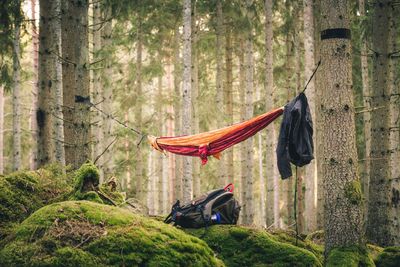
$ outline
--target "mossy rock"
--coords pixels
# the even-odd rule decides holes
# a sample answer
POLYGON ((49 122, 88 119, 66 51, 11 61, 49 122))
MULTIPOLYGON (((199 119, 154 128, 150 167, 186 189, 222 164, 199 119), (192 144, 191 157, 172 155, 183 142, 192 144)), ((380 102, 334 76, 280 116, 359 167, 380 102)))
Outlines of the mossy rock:
POLYGON ((9 242, 0 252, 0 266, 223 266, 205 242, 174 227, 139 215, 128 212, 124 209, 87 201, 69 201, 52 204, 44 207, 35 212, 18 226, 9 242))
POLYGON ((377 257, 376 262, 375 262, 377 267, 399 267, 400 265, 400 246, 395 246, 397 247, 386 247, 381 254, 377 257))
POLYGON ((322 266, 320 260, 311 252, 303 248, 295 246, 289 243, 279 241, 280 239, 262 230, 258 230, 245 227, 222 225, 217 225, 204 229, 192 229, 184 230, 207 242, 207 243, 214 251, 218 257, 222 259, 226 266, 316 266, 322 266))
POLYGON ((361 266, 365 267, 372 266, 370 267, 376 266, 368 253, 367 248, 362 248, 355 246, 350 247, 334 248, 330 251, 325 264, 326 267, 333 267, 335 266, 340 267, 357 267, 361 266))
POLYGON ((65 176, 60 166, 55 165, 50 165, 43 169, 40 169, 36 171, 15 172, 5 176, 0 176, 0 240, 6 236, 13 224, 20 222, 36 210, 49 203, 62 200, 65 193, 69 191, 72 188, 67 184, 65 176))

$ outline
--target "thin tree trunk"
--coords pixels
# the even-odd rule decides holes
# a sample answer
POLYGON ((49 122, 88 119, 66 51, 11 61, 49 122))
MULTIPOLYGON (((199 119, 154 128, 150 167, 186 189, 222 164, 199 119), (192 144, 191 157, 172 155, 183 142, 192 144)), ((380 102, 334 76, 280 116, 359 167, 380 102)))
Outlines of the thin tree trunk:
MULTIPOLYGON (((20 108, 21 103, 20 92, 21 88, 20 81, 20 73, 21 69, 20 60, 20 20, 16 20, 14 27, 13 54, 13 86, 12 90, 13 98, 12 104, 13 104, 13 162, 13 170, 15 171, 21 169, 21 106, 20 108)), ((20 5, 19 0, 18 1, 18 5, 20 5)))
POLYGON ((75 135, 73 122, 74 116, 74 109, 75 95, 76 81, 75 77, 76 53, 74 46, 74 42, 78 37, 78 33, 75 28, 75 24, 74 17, 70 15, 73 11, 73 1, 61 1, 61 22, 62 34, 61 32, 62 40, 62 65, 63 97, 63 107, 64 129, 64 144, 66 165, 74 165, 74 143, 75 135))
MULTIPOLYGON (((390 110, 390 136, 389 134, 390 142, 390 166, 391 170, 390 177, 390 198, 391 200, 389 214, 389 219, 390 237, 389 244, 392 246, 399 246, 400 242, 400 227, 399 223, 400 215, 400 207, 399 205, 400 199, 400 133, 399 128, 400 124, 400 92, 396 78, 398 79, 399 75, 398 62, 398 57, 391 56, 389 63, 389 82, 390 102, 389 106, 390 110)), ((390 16, 389 37, 389 52, 392 53, 398 51, 397 39, 398 29, 398 18, 394 16, 395 12, 394 7, 392 2, 392 16, 390 16)))
MULTIPOLYGON (((180 46, 180 38, 179 27, 176 25, 174 33, 173 55, 174 75, 174 95, 175 93, 174 102, 174 124, 175 136, 178 136, 182 134, 182 118, 181 91, 181 71, 180 46)), ((172 199, 182 199, 182 156, 173 155, 175 162, 175 174, 172 182, 174 190, 172 193, 172 199)))
POLYGON ((37 117, 38 131, 38 167, 42 166, 51 162, 54 160, 54 140, 55 136, 52 135, 53 121, 53 107, 55 104, 55 82, 57 78, 56 68, 58 52, 56 46, 56 40, 54 35, 55 31, 55 25, 53 19, 56 15, 57 8, 55 2, 47 0, 40 0, 40 11, 39 52, 39 85, 37 117))
MULTIPOLYGON (((371 112, 363 112, 364 126, 365 153, 364 168, 364 172, 361 177, 362 185, 363 192, 365 200, 365 206, 368 207, 369 197, 369 191, 370 169, 371 135, 371 112)), ((368 42, 365 35, 360 41, 361 51, 360 60, 361 58, 361 67, 362 83, 363 97, 364 109, 370 110, 370 99, 371 93, 369 77, 368 55, 368 50, 367 46, 368 42)), ((365 8, 365 0, 359 0, 359 10, 361 18, 366 16, 365 8)), ((368 209, 365 209, 365 218, 368 218, 368 209)))
POLYGON ((0 175, 3 175, 4 173, 4 88, 1 84, 0 86, 0 175))
POLYGON ((157 195, 155 191, 155 184, 156 184, 154 172, 155 172, 154 167, 153 160, 154 162, 154 150, 150 150, 149 153, 148 162, 147 160, 148 166, 148 173, 149 175, 147 179, 147 193, 148 191, 147 198, 147 206, 149 211, 149 215, 155 215, 156 213, 155 205, 157 202, 157 195))
MULTIPOLYGON (((198 34, 199 28, 196 24, 197 16, 196 6, 195 3, 193 7, 193 12, 191 20, 192 20, 192 64, 192 84, 193 116, 193 125, 192 125, 194 133, 199 133, 200 125, 199 126, 200 121, 199 102, 199 88, 198 52, 197 41, 198 43, 198 34)), ((193 162, 193 192, 195 197, 199 197, 201 193, 200 164, 200 160, 196 159, 193 162)))
POLYGON ((260 215, 259 213, 260 219, 260 223, 262 227, 266 227, 266 195, 265 191, 266 192, 265 188, 266 188, 264 173, 263 160, 263 148, 262 139, 263 137, 260 132, 258 135, 258 139, 259 165, 259 174, 260 202, 260 215))
MULTIPOLYGON (((223 40, 224 32, 223 19, 222 2, 221 0, 217 0, 216 7, 216 48, 215 52, 216 58, 216 106, 219 111, 220 116, 217 116, 217 128, 222 128, 224 125, 224 116, 221 114, 225 114, 223 105, 224 101, 223 97, 224 93, 223 87, 224 83, 223 74, 223 51, 222 53, 223 45, 223 40)), ((222 187, 226 184, 227 180, 226 173, 226 162, 225 157, 221 157, 218 168, 218 185, 222 187)))
MULTIPOLYGON (((155 158, 154 162, 155 166, 154 168, 155 174, 154 174, 157 179, 157 187, 156 185, 158 195, 156 208, 156 214, 162 214, 163 196, 163 181, 165 171, 164 170, 164 166, 166 167, 164 163, 164 159, 163 154, 159 153, 155 153, 155 158)), ((163 78, 161 74, 157 77, 157 81, 158 89, 157 94, 155 102, 155 110, 158 115, 158 123, 161 127, 160 137, 161 136, 166 134, 166 118, 163 106, 164 101, 163 90, 163 78)), ((163 68, 163 58, 161 48, 158 52, 158 60, 163 68)))
POLYGON ((389 148, 390 128, 389 106, 390 96, 388 79, 389 63, 388 56, 389 22, 389 18, 391 11, 390 0, 374 2, 374 8, 372 34, 372 44, 374 53, 373 72, 373 80, 372 84, 373 91, 371 95, 371 109, 379 108, 371 112, 371 155, 369 198, 368 209, 367 232, 367 236, 370 241, 381 246, 386 246, 390 244, 389 209, 390 182, 388 178, 390 177, 390 153, 389 148))
MULTIPOLYGON (((135 126, 138 130, 142 128, 142 103, 141 99, 142 95, 142 61, 143 43, 141 18, 140 14, 137 23, 137 38, 136 65, 136 76, 135 105, 134 109, 135 119, 135 126)), ((143 167, 144 163, 142 158, 143 154, 140 146, 136 148, 135 162, 136 162, 135 168, 136 190, 136 197, 140 200, 145 200, 144 195, 144 172, 143 167)))
MULTIPOLYGON (((226 114, 227 121, 227 125, 233 125, 233 61, 233 57, 232 36, 231 29, 227 26, 225 37, 225 52, 226 82, 224 98, 225 104, 225 110, 224 114, 226 114)), ((228 182, 232 182, 235 180, 234 169, 234 149, 233 147, 225 152, 226 156, 226 170, 227 178, 228 182)))
POLYGON ((38 65, 39 47, 38 30, 36 24, 36 0, 31 0, 31 6, 32 28, 32 44, 33 74, 32 98, 32 106, 30 114, 30 128, 32 144, 30 152, 29 165, 30 163, 30 169, 33 170, 37 169, 38 155, 37 147, 38 133, 38 128, 37 123, 36 112, 38 108, 38 93, 39 89, 38 80, 38 65))
MULTIPOLYGON (((316 178, 317 168, 316 157, 317 151, 316 146, 314 141, 314 159, 305 169, 305 216, 306 220, 305 225, 305 231, 308 233, 316 230, 316 186, 317 176, 316 178)), ((314 52, 314 44, 313 1, 311 0, 303 0, 304 12, 303 16, 304 24, 304 65, 305 69, 304 73, 306 79, 310 78, 315 67, 314 52)), ((314 129, 316 129, 315 111, 316 107, 315 102, 315 91, 314 80, 311 80, 307 88, 307 96, 314 125, 314 129)))
MULTIPOLYGON (((53 135, 55 139, 55 159, 61 166, 65 166, 64 136, 64 128, 62 108, 63 102, 62 70, 62 64, 60 60, 55 56, 55 70, 54 91, 55 95, 53 113, 54 111, 53 122, 53 135)), ((60 0, 53 0, 53 4, 55 9, 52 16, 57 19, 52 19, 52 24, 54 52, 58 55, 62 56, 61 45, 61 22, 58 18, 61 10, 61 4, 60 0)))
MULTIPOLYGON (((171 153, 168 157, 168 168, 169 166, 168 175, 168 180, 166 183, 167 188, 165 189, 164 194, 164 212, 167 212, 170 204, 174 201, 174 181, 176 174, 175 158, 174 158, 171 153)), ((167 59, 167 68, 166 75, 167 73, 168 95, 168 99, 173 100, 174 98, 174 88, 173 79, 174 79, 172 71, 173 69, 173 65, 171 61, 171 55, 169 55, 167 59)), ((175 120, 173 119, 174 113, 174 100, 171 105, 170 103, 167 108, 168 116, 168 121, 167 136, 173 136, 174 134, 175 120)))
MULTIPOLYGON (((315 131, 315 151, 317 152, 316 156, 317 172, 317 200, 316 213, 317 217, 316 226, 319 230, 323 229, 324 225, 324 199, 323 180, 324 178, 322 161, 319 161, 318 151, 321 151, 323 142, 322 135, 322 127, 321 123, 322 117, 321 102, 322 90, 315 90, 315 131)), ((315 46, 315 58, 321 58, 320 49, 321 44, 320 40, 320 36, 321 26, 319 22, 320 21, 321 1, 317 0, 314 4, 314 22, 315 32, 314 36, 315 46)), ((322 88, 324 80, 322 76, 316 74, 315 79, 315 88, 322 88)))
MULTIPOLYGON (((102 83, 103 87, 102 94, 103 92, 101 107, 106 114, 112 114, 113 92, 112 81, 113 74, 112 67, 112 61, 110 56, 104 59, 104 67, 103 74, 101 78, 102 83)), ((101 48, 108 53, 102 53, 109 55, 110 48, 112 44, 112 21, 105 21, 101 30, 101 48)), ((113 127, 112 120, 108 117, 103 115, 102 120, 102 133, 103 139, 100 141, 103 142, 102 148, 105 148, 110 145, 111 142, 113 142, 113 127)), ((113 172, 113 159, 114 157, 112 149, 108 149, 102 156, 101 167, 105 179, 109 178, 113 172)), ((111 17, 111 8, 107 8, 103 10, 103 19, 107 19, 111 17)))
MULTIPOLYGON (((266 220, 267 226, 274 224, 275 229, 279 227, 279 216, 275 217, 274 215, 279 215, 279 211, 275 214, 274 210, 275 206, 274 200, 276 193, 279 203, 279 187, 275 188, 275 169, 277 168, 276 163, 275 143, 276 137, 275 125, 273 124, 266 128, 266 184, 267 192, 266 196, 267 200, 266 213, 266 220)), ((265 87, 266 95, 265 110, 267 111, 272 110, 275 106, 275 102, 273 76, 273 4, 273 0, 265 0, 265 14, 266 18, 265 25, 265 49, 266 53, 265 58, 265 87)), ((280 207, 278 202, 276 206, 280 207)), ((278 182, 277 186, 279 186, 278 182)))
MULTIPOLYGON (((125 162, 127 163, 125 172, 126 174, 126 179, 125 183, 126 189, 128 192, 131 192, 132 188, 132 183, 131 179, 132 173, 131 166, 130 151, 131 149, 130 138, 128 134, 126 134, 125 137, 124 147, 125 149, 125 162)), ((128 125, 129 123, 129 110, 128 108, 125 112, 125 124, 128 125)), ((135 188, 135 195, 137 199, 139 199, 138 196, 138 190, 139 189, 135 188)))
MULTIPOLYGON (((244 121, 246 117, 245 92, 245 69, 244 56, 245 52, 243 38, 241 35, 238 39, 240 49, 239 50, 239 82, 240 116, 240 121, 244 121)), ((241 204, 244 209, 244 205, 246 205, 244 196, 245 192, 246 170, 246 143, 242 142, 240 145, 240 168, 239 189, 240 187, 239 194, 239 198, 241 204)), ((245 215, 244 210, 240 214, 240 223, 242 222, 245 215)))
MULTIPOLYGON (((183 50, 183 103, 182 126, 182 134, 187 135, 191 134, 191 120, 192 116, 191 107, 192 103, 191 94, 192 94, 191 89, 191 0, 184 0, 183 13, 183 41, 184 45, 183 50)), ((183 174, 182 178, 183 196, 183 201, 186 202, 191 200, 193 196, 193 187, 192 164, 192 157, 183 157, 183 174)))
MULTIPOLYGON (((100 52, 102 49, 102 45, 101 34, 102 36, 101 25, 100 27, 102 21, 100 3, 92 0, 93 20, 93 24, 94 26, 90 29, 93 33, 93 50, 92 57, 91 61, 94 62, 98 61, 100 57, 100 52)), ((94 133, 93 152, 93 157, 94 159, 102 153, 107 145, 104 141, 104 123, 103 114, 102 114, 96 110, 94 114, 93 121, 95 122, 92 126, 92 132, 94 133)), ((102 74, 100 69, 94 69, 92 75, 93 75, 92 80, 93 80, 92 85, 93 86, 92 93, 93 101, 99 109, 103 110, 103 87, 102 74)), ((99 168, 100 178, 100 182, 104 181, 103 163, 104 158, 100 157, 96 163, 99 168)))
MULTIPOLYGON (((321 40, 321 53, 324 57, 319 74, 323 80, 321 106, 323 147, 318 155, 323 167, 324 178, 325 212, 325 256, 328 257, 332 249, 354 246, 365 247, 362 240, 363 232, 362 222, 363 217, 361 186, 357 172, 358 160, 356 146, 354 108, 352 86, 351 41, 346 38, 327 39, 321 40)), ((321 31, 337 28, 349 29, 350 25, 348 1, 343 0, 321 1, 321 31)))
MULTIPOLYGON (((253 186, 254 182, 253 169, 253 140, 254 139, 250 138, 245 141, 245 151, 246 155, 245 160, 245 184, 243 193, 244 193, 243 197, 244 201, 243 210, 244 215, 243 219, 243 223, 249 225, 254 222, 254 209, 253 205, 254 201, 254 193, 253 186)), ((254 70, 253 47, 253 30, 251 26, 245 37, 244 65, 245 71, 245 120, 249 119, 253 117, 253 94, 254 88, 253 84, 254 80, 254 70)), ((252 21, 253 17, 253 0, 247 0, 246 2, 247 16, 249 21, 252 21)))

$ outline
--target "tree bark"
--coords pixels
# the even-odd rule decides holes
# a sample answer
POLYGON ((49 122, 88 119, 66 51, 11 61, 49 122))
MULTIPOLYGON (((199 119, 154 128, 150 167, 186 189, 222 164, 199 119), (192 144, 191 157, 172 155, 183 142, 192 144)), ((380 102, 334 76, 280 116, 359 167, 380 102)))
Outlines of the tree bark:
MULTIPOLYGON (((224 93, 223 84, 224 86, 223 69, 223 51, 222 53, 223 45, 224 27, 223 20, 222 0, 217 0, 216 5, 216 47, 215 51, 216 61, 216 105, 217 109, 221 115, 217 117, 217 129, 224 127, 224 116, 221 114, 225 114, 223 105, 224 101, 223 97, 224 93)), ((226 170, 226 161, 225 157, 221 157, 218 168, 218 184, 221 188, 223 186, 227 183, 226 170)))
POLYGON ((1 84, 0 86, 0 175, 3 175, 4 173, 4 88, 1 84))
MULTIPOLYGON (((63 103, 63 97, 62 74, 62 64, 58 57, 54 56, 55 71, 54 90, 54 108, 52 109, 54 113, 53 118, 53 135, 55 139, 55 151, 54 153, 56 161, 63 166, 65 166, 64 136, 64 128, 62 107, 63 103)), ((51 29, 53 37, 54 53, 58 55, 62 56, 61 45, 61 22, 58 18, 61 10, 61 0, 53 0, 52 3, 54 6, 54 13, 52 13, 52 25, 51 29)))
MULTIPOLYGON (((400 246, 400 226, 399 222, 400 216, 400 140, 400 133, 399 128, 400 124, 400 91, 398 87, 398 81, 395 80, 399 78, 398 57, 391 55, 389 61, 389 82, 390 101, 389 105, 390 113, 390 131, 389 135, 390 149, 390 165, 391 171, 389 181, 390 179, 390 194, 389 219, 390 237, 389 244, 392 246, 400 246)), ((399 49, 397 44, 398 28, 398 19, 394 16, 395 12, 395 7, 392 1, 391 8, 391 13, 389 27, 389 53, 396 53, 399 49)))
MULTIPOLYGON (((314 142, 314 155, 315 159, 305 168, 305 217, 306 219, 305 224, 305 231, 308 233, 316 230, 316 186, 317 179, 316 175, 317 171, 317 165, 316 161, 317 157, 317 149, 316 142, 314 142)), ((313 0, 303 0, 304 11, 303 15, 304 25, 304 69, 305 78, 308 79, 312 74, 315 67, 314 52, 314 43, 313 0)), ((311 80, 307 88, 307 96, 314 125, 314 129, 316 129, 315 111, 316 107, 315 102, 315 91, 314 80, 311 80)))
MULTIPOLYGON (((371 135, 371 112, 363 112, 364 126, 365 153, 365 155, 363 174, 361 177, 362 185, 363 192, 366 203, 365 203, 368 208, 369 196, 369 191, 370 169, 371 135)), ((361 62, 362 88, 363 96, 364 109, 369 110, 371 107, 370 99, 371 93, 369 77, 368 52, 369 51, 367 47, 368 42, 366 36, 360 39, 361 52, 360 58, 361 62)), ((365 0, 359 0, 359 7, 360 17, 363 18, 366 16, 365 7, 365 0)), ((364 218, 368 218, 367 209, 365 209, 366 213, 364 218)))
MULTIPOLYGON (((137 29, 137 48, 136 55, 136 76, 135 99, 135 105, 134 109, 135 119, 135 126, 138 130, 142 128, 142 99, 141 101, 142 93, 142 64, 143 42, 142 29, 141 14, 138 14, 137 29)), ((143 154, 140 146, 136 147, 135 164, 136 195, 139 200, 145 200, 145 192, 143 192, 146 187, 144 185, 144 163, 142 158, 143 154)))
MULTIPOLYGON (((274 202, 276 193, 279 200, 279 187, 275 188, 275 169, 277 168, 276 163, 276 155, 275 150, 276 144, 276 134, 275 125, 271 124, 266 129, 266 182, 267 193, 266 196, 267 200, 266 213, 266 223, 269 228, 273 223, 275 228, 279 228, 279 216, 276 219, 274 215, 278 215, 280 213, 275 214, 274 211, 275 204, 274 202)), ((265 58, 265 88, 266 94, 265 101, 265 110, 268 111, 275 108, 275 103, 273 69, 273 0, 265 0, 265 14, 266 18, 265 25, 265 49, 266 53, 265 58)))
POLYGON ((54 159, 54 136, 52 131, 54 118, 53 114, 55 103, 55 90, 57 75, 56 66, 59 54, 56 47, 55 26, 54 20, 57 9, 55 1, 44 0, 40 0, 40 10, 39 53, 39 85, 37 117, 38 131, 38 166, 40 167, 53 161, 54 159))
MULTIPOLYGON (((243 218, 243 223, 249 225, 254 222, 254 209, 253 205, 254 201, 253 184, 254 184, 253 167, 253 139, 250 138, 244 141, 246 154, 245 161, 245 175, 243 197, 244 201, 243 208, 244 217, 243 218)), ((245 37, 244 65, 245 71, 245 119, 247 120, 253 117, 253 94, 254 88, 253 84, 254 80, 254 70, 253 47, 253 30, 251 25, 247 30, 248 32, 245 37)), ((251 22, 254 17, 253 4, 253 0, 246 0, 246 12, 247 19, 251 22)))
POLYGON ((33 170, 37 169, 38 157, 38 149, 37 145, 38 135, 38 127, 37 123, 36 112, 38 108, 38 93, 39 89, 38 80, 38 66, 39 46, 38 31, 36 21, 36 0, 31 0, 31 6, 32 28, 32 42, 33 76, 33 84, 31 93, 32 97, 32 105, 30 113, 30 125, 29 123, 30 128, 32 144, 30 151, 30 156, 29 161, 30 169, 33 170))
POLYGON ((62 34, 61 32, 62 40, 62 70, 63 92, 63 107, 64 129, 64 144, 66 165, 74 165, 74 123, 73 125, 74 113, 75 92, 76 84, 75 74, 76 64, 76 52, 74 46, 74 42, 78 37, 78 33, 75 28, 74 16, 71 16, 74 4, 72 0, 61 1, 61 22, 62 34))
MULTIPOLYGON (((363 233, 362 220, 362 200, 361 187, 357 172, 358 160, 356 147, 354 109, 352 90, 351 39, 343 38, 321 39, 321 53, 324 57, 319 74, 322 81, 321 115, 322 119, 322 136, 323 140, 322 149, 318 155, 323 167, 324 178, 325 212, 325 256, 329 255, 333 248, 340 248, 352 246, 365 246, 362 240, 363 233)), ((321 1, 321 31, 336 28, 350 29, 348 1, 344 0, 321 1)))
MULTIPOLYGON (((183 13, 183 45, 184 43, 183 50, 183 103, 182 126, 182 134, 187 135, 191 134, 191 123, 192 113, 191 109, 192 101, 191 96, 192 92, 191 83, 191 0, 184 0, 183 13)), ((192 157, 183 157, 183 174, 182 178, 183 196, 183 201, 186 202, 191 200, 193 196, 193 187, 192 164, 192 157)))
MULTIPOLYGON (((20 75, 21 70, 20 59, 21 58, 20 51, 20 23, 19 19, 14 22, 14 28, 13 51, 13 85, 12 90, 13 100, 12 102, 13 110, 13 170, 16 171, 21 168, 21 103, 20 92, 21 88, 20 81, 20 75)), ((19 0, 18 1, 18 7, 20 4, 19 0)))
POLYGON ((388 80, 389 62, 388 58, 389 18, 391 11, 390 0, 374 2, 374 10, 372 28, 372 44, 374 53, 373 68, 373 75, 371 101, 371 109, 379 108, 371 112, 371 155, 369 198, 368 209, 367 232, 367 236, 370 241, 381 246, 386 246, 390 244, 389 210, 390 182, 390 166, 389 135, 390 131, 389 126, 390 122, 389 111, 389 107, 390 96, 388 80))
MULTIPOLYGON (((107 114, 112 114, 113 92, 112 81, 113 73, 113 67, 112 58, 113 57, 109 56, 104 59, 104 72, 101 78, 103 87, 103 98, 102 107, 103 111, 107 114)), ((109 55, 112 48, 112 21, 105 21, 103 27, 101 31, 101 46, 103 50, 103 55, 109 55)), ((107 116, 103 116, 102 122, 103 140, 102 139, 103 144, 102 147, 104 148, 110 145, 113 140, 114 131, 113 130, 113 123, 111 119, 107 116)), ((105 179, 110 177, 113 173, 113 167, 114 169, 113 160, 114 157, 112 149, 108 149, 102 157, 102 163, 103 175, 105 179)), ((103 19, 109 20, 112 16, 110 7, 102 9, 103 19)))
MULTIPOLYGON (((176 137, 182 134, 182 113, 181 94, 182 96, 181 87, 181 74, 182 76, 180 53, 180 39, 179 26, 177 25, 174 31, 173 57, 174 73, 174 93, 175 95, 173 103, 174 103, 174 133, 176 137)), ((183 164, 181 156, 173 155, 175 162, 175 174, 172 182, 174 191, 172 193, 172 200, 178 199, 182 199, 182 164, 183 164)))
MULTIPOLYGON (((225 110, 224 114, 226 114, 227 122, 226 120, 227 125, 233 125, 233 58, 232 35, 231 30, 228 25, 225 30, 226 30, 225 39, 225 65, 226 71, 225 69, 226 78, 224 99, 225 103, 225 110)), ((234 146, 225 152, 226 156, 226 170, 227 178, 228 182, 232 182, 235 180, 234 169, 234 146)))

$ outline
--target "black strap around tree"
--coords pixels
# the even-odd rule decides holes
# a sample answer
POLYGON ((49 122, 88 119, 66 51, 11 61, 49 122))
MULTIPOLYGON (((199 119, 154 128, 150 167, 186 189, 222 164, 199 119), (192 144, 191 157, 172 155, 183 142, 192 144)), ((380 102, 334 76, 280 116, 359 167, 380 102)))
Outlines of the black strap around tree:
POLYGON ((328 29, 321 31, 321 40, 331 39, 335 38, 344 39, 351 39, 351 30, 347 28, 331 28, 333 29, 328 29))

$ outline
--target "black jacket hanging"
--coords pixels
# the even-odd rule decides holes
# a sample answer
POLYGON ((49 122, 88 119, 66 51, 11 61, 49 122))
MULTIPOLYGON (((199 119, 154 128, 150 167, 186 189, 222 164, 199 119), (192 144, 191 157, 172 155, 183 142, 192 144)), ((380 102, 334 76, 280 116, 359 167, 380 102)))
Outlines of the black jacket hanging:
POLYGON ((278 168, 282 178, 285 179, 292 176, 292 172, 290 162, 299 167, 309 164, 313 158, 313 125, 307 99, 304 93, 300 93, 299 95, 285 106, 283 117, 280 130, 278 143, 276 151, 278 168))

